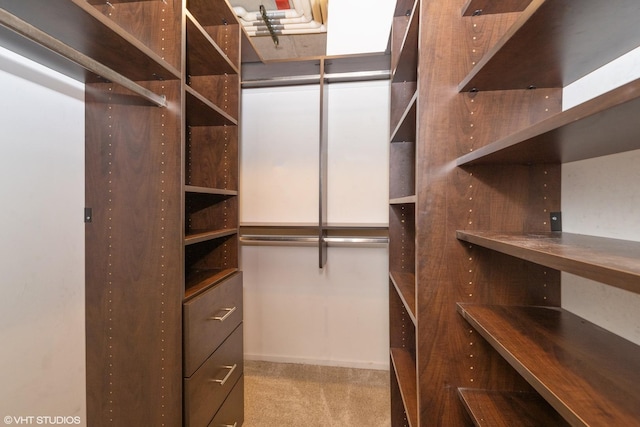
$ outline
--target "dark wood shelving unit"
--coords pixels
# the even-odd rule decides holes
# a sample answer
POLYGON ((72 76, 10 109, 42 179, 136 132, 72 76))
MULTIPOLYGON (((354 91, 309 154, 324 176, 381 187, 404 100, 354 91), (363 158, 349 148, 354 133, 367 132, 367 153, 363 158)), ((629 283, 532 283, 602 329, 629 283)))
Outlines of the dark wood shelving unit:
POLYGON ((389 306, 391 385, 391 425, 407 425, 414 427, 419 425, 419 403, 417 379, 418 374, 416 328, 418 315, 416 301, 416 221, 417 119, 419 96, 418 89, 418 53, 421 2, 414 0, 401 0, 396 3, 390 39, 391 55, 390 124, 389 149, 389 306))
POLYGON ((459 389, 458 392, 462 401, 470 415, 476 427, 513 427, 517 426, 536 427, 569 427, 568 423, 551 408, 547 402, 536 393, 526 392, 513 392, 491 391, 475 389, 459 389))
POLYGON ((472 231, 466 230, 457 232, 458 239, 555 269, 564 271, 624 289, 636 293, 640 293, 640 243, 622 240, 566 233, 506 233, 487 231, 472 231))
POLYGON ((640 12, 640 4, 634 0, 620 0, 615 6, 595 0, 582 1, 579 6, 570 0, 532 0, 515 23, 507 32, 473 68, 469 74, 459 85, 461 92, 474 89, 483 91, 492 90, 563 87, 569 84, 640 45, 640 34, 635 25, 636 18, 640 12), (606 27, 606 38, 602 33, 606 27))
POLYGON ((572 426, 590 426, 635 425, 640 417, 640 347, 559 308, 488 306, 460 304, 457 310, 572 426))
POLYGON ((186 26, 185 69, 185 123, 183 171, 184 209, 184 303, 184 372, 185 426, 216 425, 243 425, 243 407, 242 294, 242 276, 239 272, 239 157, 240 55, 241 27, 227 1, 205 1, 187 0, 185 15, 186 26), (228 383, 218 380, 220 387, 211 387, 211 378, 220 375, 220 366, 230 366, 232 370, 222 369, 222 375, 228 374, 228 383), (232 317, 213 315, 217 312, 223 310, 232 317))
POLYGON ((85 201, 92 211, 91 222, 86 223, 86 284, 87 426, 120 425, 188 426, 196 418, 204 424, 241 425, 243 421, 242 316, 242 276, 239 271, 238 216, 238 131, 240 96, 240 25, 227 1, 190 0, 187 11, 184 0, 118 0, 107 2, 94 0, 0 1, 0 36, 5 47, 85 83, 85 201), (211 389, 202 372, 185 379, 183 364, 187 357, 191 366, 204 366, 215 370, 219 362, 236 366, 232 381, 227 382, 224 393, 211 389), (185 300, 195 312, 207 312, 214 303, 221 308, 232 306, 234 315, 193 324, 182 316, 185 300), (205 340, 183 340, 183 331, 198 330, 200 335, 225 337, 225 352, 214 351, 219 345, 205 340), (207 398, 192 391, 207 388, 207 398))
POLYGON ((415 77, 415 81, 392 80, 391 101, 389 248, 391 351, 407 355, 399 368, 392 363, 391 402, 393 426, 467 425, 488 426, 537 425, 624 425, 637 423, 638 391, 638 361, 627 363, 624 355, 611 364, 605 354, 627 352, 637 359, 638 347, 558 308, 561 302, 561 270, 636 293, 640 293, 640 243, 550 231, 550 212, 561 211, 561 164, 640 149, 637 119, 640 80, 633 81, 562 112, 562 88, 640 45, 640 29, 635 23, 640 3, 630 0, 612 3, 539 0, 428 2, 417 0, 415 9, 406 1, 398 5, 390 42, 392 59, 406 58, 409 65, 401 74, 415 77), (399 373, 415 369, 416 417, 408 416, 406 376, 399 373), (502 313, 497 327, 491 316, 477 321, 472 318, 482 307, 502 313), (415 57, 404 36, 415 32, 420 54, 415 57), (582 350, 567 348, 584 338, 582 350), (532 376, 523 366, 541 371, 532 376), (414 28, 408 15, 419 17, 414 28), (451 309, 459 303, 460 313, 451 309))

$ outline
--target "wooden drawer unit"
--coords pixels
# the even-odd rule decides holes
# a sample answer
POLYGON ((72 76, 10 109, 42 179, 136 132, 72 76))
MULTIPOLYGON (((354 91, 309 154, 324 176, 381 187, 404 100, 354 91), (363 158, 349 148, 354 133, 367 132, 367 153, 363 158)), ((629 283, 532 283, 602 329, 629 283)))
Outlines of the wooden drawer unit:
POLYGON ((220 345, 225 339, 242 321, 243 316, 242 303, 242 273, 238 272, 210 289, 185 303, 183 307, 184 313, 184 377, 190 377, 220 345))
POLYGON ((241 427, 244 421, 244 413, 243 409, 244 399, 244 378, 242 375, 220 409, 211 422, 208 427, 241 427))
POLYGON ((208 426, 211 421, 243 373, 243 344, 242 325, 240 325, 190 378, 185 378, 184 382, 185 404, 185 426, 189 427, 208 426))

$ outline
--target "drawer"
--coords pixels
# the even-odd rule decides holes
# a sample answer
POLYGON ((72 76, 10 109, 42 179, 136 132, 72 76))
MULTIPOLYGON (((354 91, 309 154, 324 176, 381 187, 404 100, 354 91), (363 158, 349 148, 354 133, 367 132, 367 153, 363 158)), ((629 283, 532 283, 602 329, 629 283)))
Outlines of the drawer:
POLYGON ((238 272, 203 293, 183 304, 184 360, 184 377, 190 377, 240 323, 243 319, 242 300, 243 291, 242 286, 242 273, 238 272))
POLYGON ((184 379, 185 419, 185 426, 190 427, 207 426, 221 406, 242 374, 243 370, 243 328, 241 324, 221 345, 190 378, 184 379))
POLYGON ((242 375, 208 427, 238 427, 242 426, 244 419, 244 378, 242 375))

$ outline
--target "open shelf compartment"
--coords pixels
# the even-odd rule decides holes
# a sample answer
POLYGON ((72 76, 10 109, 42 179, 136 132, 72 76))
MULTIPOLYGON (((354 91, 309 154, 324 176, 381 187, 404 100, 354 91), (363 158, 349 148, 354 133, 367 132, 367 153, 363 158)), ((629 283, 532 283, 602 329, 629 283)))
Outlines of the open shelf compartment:
POLYGON ((597 0, 583 0, 578 4, 572 0, 532 0, 514 24, 496 44, 475 66, 459 86, 460 91, 523 89, 531 87, 564 87, 591 72, 640 45, 640 28, 637 24, 637 18, 640 14, 640 3, 635 0, 618 0, 615 5, 597 0))
POLYGON ((627 290, 636 293, 640 293, 640 243, 630 241, 560 232, 540 233, 507 233, 487 231, 458 230, 457 235, 458 239, 558 270, 567 272, 627 290))
POLYGON ((561 415, 573 426, 618 425, 635 425, 640 417, 640 347, 560 308, 540 307, 489 306, 466 304, 458 304, 458 311, 518 372, 561 415))

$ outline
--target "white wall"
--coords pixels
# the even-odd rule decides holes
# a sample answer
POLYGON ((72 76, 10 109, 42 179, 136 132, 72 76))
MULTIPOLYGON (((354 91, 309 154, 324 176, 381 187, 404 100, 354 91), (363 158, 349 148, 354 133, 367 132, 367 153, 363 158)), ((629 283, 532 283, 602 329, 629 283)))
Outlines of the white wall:
MULTIPOLYGON (((85 423, 84 260, 84 100, 83 85, 0 48, 0 166, 0 271, 1 275, 0 302, 0 417, 58 416, 74 417, 69 421, 85 423)), ((9 419, 15 424, 20 419, 9 419)))
MULTIPOLYGON (((317 267, 318 251, 317 247, 242 246, 245 298, 245 357, 251 359, 384 369, 388 369, 388 251, 386 247, 365 248, 329 247, 327 265, 323 270, 317 267)), ((241 174, 241 223, 318 223, 319 86, 299 86, 243 90, 241 174)), ((330 224, 388 224, 388 186, 389 82, 363 82, 331 84, 329 89, 328 220, 330 224)))
MULTIPOLYGON (((640 154, 640 150, 565 164, 562 168, 562 197, 563 231, 629 240, 640 241, 640 154)), ((568 274, 562 273, 562 307, 583 317, 640 345, 640 295, 568 274)), ((563 95, 563 108, 567 109, 640 76, 640 48, 565 88, 563 95)))

